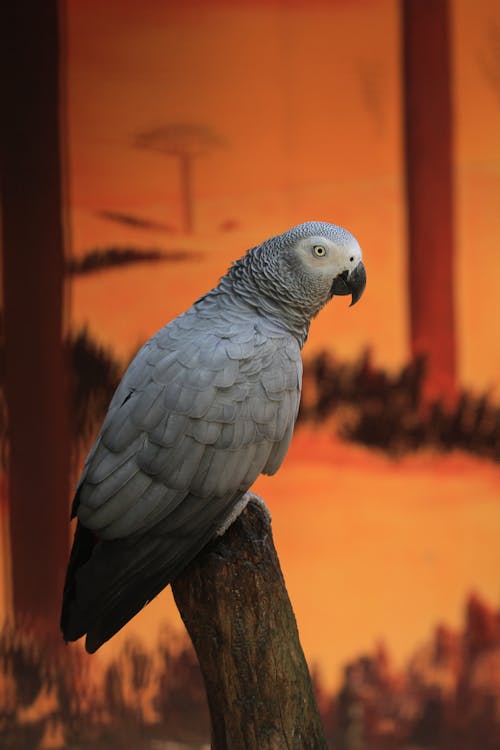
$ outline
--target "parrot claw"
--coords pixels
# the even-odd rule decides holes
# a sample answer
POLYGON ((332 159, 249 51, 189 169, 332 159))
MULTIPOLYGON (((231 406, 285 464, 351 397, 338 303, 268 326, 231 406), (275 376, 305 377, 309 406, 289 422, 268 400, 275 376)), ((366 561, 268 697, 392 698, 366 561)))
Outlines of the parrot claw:
POLYGON ((217 537, 221 537, 243 512, 249 502, 252 502, 260 507, 263 511, 268 521, 271 522, 272 518, 271 514, 264 500, 257 494, 247 491, 232 508, 221 527, 217 530, 215 536, 217 537))

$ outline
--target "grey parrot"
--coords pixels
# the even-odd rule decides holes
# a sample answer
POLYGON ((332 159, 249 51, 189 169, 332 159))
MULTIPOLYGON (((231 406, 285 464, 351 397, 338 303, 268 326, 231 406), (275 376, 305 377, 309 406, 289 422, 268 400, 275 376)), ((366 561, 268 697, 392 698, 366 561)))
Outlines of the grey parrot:
POLYGON ((246 492, 261 473, 272 475, 279 469, 289 446, 299 407, 302 371, 301 349, 307 337, 311 320, 334 295, 351 295, 353 305, 364 291, 366 275, 358 242, 346 229, 325 222, 306 222, 251 249, 232 265, 216 286, 148 340, 133 359, 113 397, 101 429, 87 459, 76 492, 71 512, 78 520, 64 588, 61 627, 66 642, 86 636, 86 649, 93 653, 165 587, 235 515, 244 505, 246 492))

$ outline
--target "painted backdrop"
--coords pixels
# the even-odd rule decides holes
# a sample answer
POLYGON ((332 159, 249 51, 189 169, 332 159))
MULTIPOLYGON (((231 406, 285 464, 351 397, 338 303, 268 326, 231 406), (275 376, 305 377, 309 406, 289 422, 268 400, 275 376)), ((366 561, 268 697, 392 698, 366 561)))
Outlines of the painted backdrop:
MULTIPOLYGON (((266 237, 305 220, 326 220, 348 227, 363 248, 368 277, 366 294, 353 310, 339 297, 314 321, 305 350, 304 406, 291 450, 279 474, 254 485, 272 510, 274 535, 306 656, 314 671, 323 716, 333 739, 350 747, 445 747, 446 718, 464 695, 492 748, 500 747, 500 654, 499 595, 500 471, 498 462, 500 349, 497 344, 500 201, 500 10, 495 0, 451 1, 454 208, 454 287, 457 392, 450 403, 420 402, 423 376, 412 356, 410 340, 400 8, 396 0, 200 2, 68 0, 66 16, 67 178, 72 248, 68 262, 68 331, 86 369, 92 360, 98 372, 97 396, 87 401, 74 459, 74 475, 101 417, 102 382, 112 384, 142 342, 214 284, 234 259, 266 237)), ((150 679, 115 687, 141 653, 152 675, 165 638, 183 652, 182 627, 169 590, 148 606, 86 665, 108 697, 152 727, 160 711, 150 679)), ((454 718, 454 747, 475 747, 454 718)), ((170 677, 182 697, 185 672, 170 677)))

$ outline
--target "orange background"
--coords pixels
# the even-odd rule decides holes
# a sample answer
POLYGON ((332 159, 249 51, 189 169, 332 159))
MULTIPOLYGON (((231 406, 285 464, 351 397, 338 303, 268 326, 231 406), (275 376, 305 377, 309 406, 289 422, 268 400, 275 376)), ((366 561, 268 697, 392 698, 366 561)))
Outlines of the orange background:
MULTIPOLYGON (((395 0, 363 0, 328 2, 182 2, 69 0, 67 52, 69 183, 73 253, 77 257, 92 248, 119 245, 195 250, 199 256, 185 262, 132 266, 75 278, 68 289, 72 327, 88 326, 92 335, 126 361, 137 345, 214 284, 232 260, 264 238, 305 220, 325 220, 344 225, 356 235, 364 251, 369 286, 361 302, 351 310, 343 299, 334 300, 313 324, 304 356, 325 348, 341 359, 352 359, 369 346, 377 363, 391 370, 408 359, 405 216, 402 152, 401 68, 398 5, 395 0), (136 134, 178 121, 207 125, 225 140, 226 145, 200 158, 194 167, 195 233, 180 233, 180 203, 175 159, 133 146, 136 134), (170 230, 135 229, 97 215, 104 210, 128 214, 169 225, 170 230)), ((400 664, 439 620, 458 627, 465 597, 473 588, 495 604, 499 599, 500 466, 457 453, 445 457, 428 452, 396 461, 361 447, 340 443, 324 428, 298 430, 290 454, 277 476, 257 481, 257 488, 271 508, 276 542, 307 658, 318 663, 328 684, 337 686, 342 664, 382 639, 400 664)), ((500 85, 492 77, 491 29, 500 28, 500 8, 494 0, 452 2, 455 127, 456 229, 456 295, 460 383, 477 391, 489 390, 498 398, 500 363, 497 328, 500 219, 500 85)), ((169 591, 161 595, 100 652, 105 659, 134 631, 152 644, 162 619, 180 624, 169 591)))
MULTIPOLYGON (((323 3, 246 2, 130 3, 71 1, 69 7, 68 88, 72 222, 75 255, 95 245, 120 244, 194 249, 202 254, 192 262, 115 270, 75 280, 70 293, 73 324, 88 324, 95 335, 123 356, 215 283, 231 261, 264 238, 307 219, 327 220, 349 227, 363 247, 370 281, 363 301, 352 310, 338 298, 315 320, 304 355, 325 347, 341 358, 351 358, 370 345, 377 362, 391 369, 408 358, 399 22, 396 2, 384 0, 323 3), (135 231, 95 216, 101 210, 129 213, 179 227, 180 207, 175 159, 133 147, 135 134, 172 122, 204 123, 224 138, 227 145, 199 159, 194 167, 195 234, 135 231), (232 233, 219 230, 226 220, 238 225, 232 233)), ((495 602, 499 595, 500 545, 499 468, 464 456, 408 458, 398 464, 364 449, 338 445, 317 430, 298 434, 290 456, 277 476, 256 483, 274 514, 274 533, 307 657, 318 662, 328 682, 337 682, 342 663, 383 638, 396 659, 403 660, 439 618, 458 626, 465 593, 475 588, 495 602)), ((495 280, 499 272, 500 204, 500 100, 485 72, 492 19, 500 23, 498 3, 453 2, 456 137, 457 300, 460 381, 477 390, 498 385, 500 347, 491 344, 498 309, 495 280)), ((177 617, 168 592, 147 608, 108 648, 111 652, 134 629, 154 639, 158 620, 177 617)))

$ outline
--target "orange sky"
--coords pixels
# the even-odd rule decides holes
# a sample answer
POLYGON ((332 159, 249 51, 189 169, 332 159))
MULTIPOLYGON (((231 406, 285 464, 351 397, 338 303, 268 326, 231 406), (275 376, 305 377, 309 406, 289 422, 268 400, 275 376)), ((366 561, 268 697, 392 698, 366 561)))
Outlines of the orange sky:
MULTIPOLYGON (((364 251, 369 281, 363 301, 352 310, 338 298, 314 322, 306 352, 326 347, 341 357, 355 357, 365 345, 372 347, 377 361, 393 368, 407 357, 407 335, 397 0, 372 0, 324 3, 243 3, 68 0, 68 109, 71 211, 74 254, 96 246, 125 245, 196 250, 201 256, 186 263, 135 267, 78 278, 70 285, 71 321, 76 326, 88 324, 94 336, 125 357, 147 337, 215 283, 231 261, 260 240, 303 220, 320 219, 343 224, 357 236, 364 251), (178 182, 173 159, 131 147, 136 133, 173 122, 205 123, 226 139, 226 146, 200 159, 195 168, 195 234, 134 230, 95 215, 104 210, 128 213, 174 226, 179 226, 178 182), (221 232, 222 221, 238 222, 234 232, 221 232)), ((324 435, 300 434, 278 476, 257 483, 273 511, 275 537, 307 656, 320 662, 330 683, 337 680, 341 663, 383 637, 397 658, 403 659, 439 618, 458 625, 465 594, 474 587, 497 603, 500 550, 499 467, 460 456, 447 458, 415 457, 396 463, 361 449, 331 444, 324 435)), ((500 28, 500 7, 495 0, 455 0, 453 7, 456 133, 457 312, 461 382, 476 389, 493 388, 499 398, 500 348, 497 343, 500 213, 500 90, 491 84, 491 29, 500 28)), ((112 652, 134 628, 152 640, 160 617, 175 618, 168 594, 163 594, 103 651, 112 652)))

